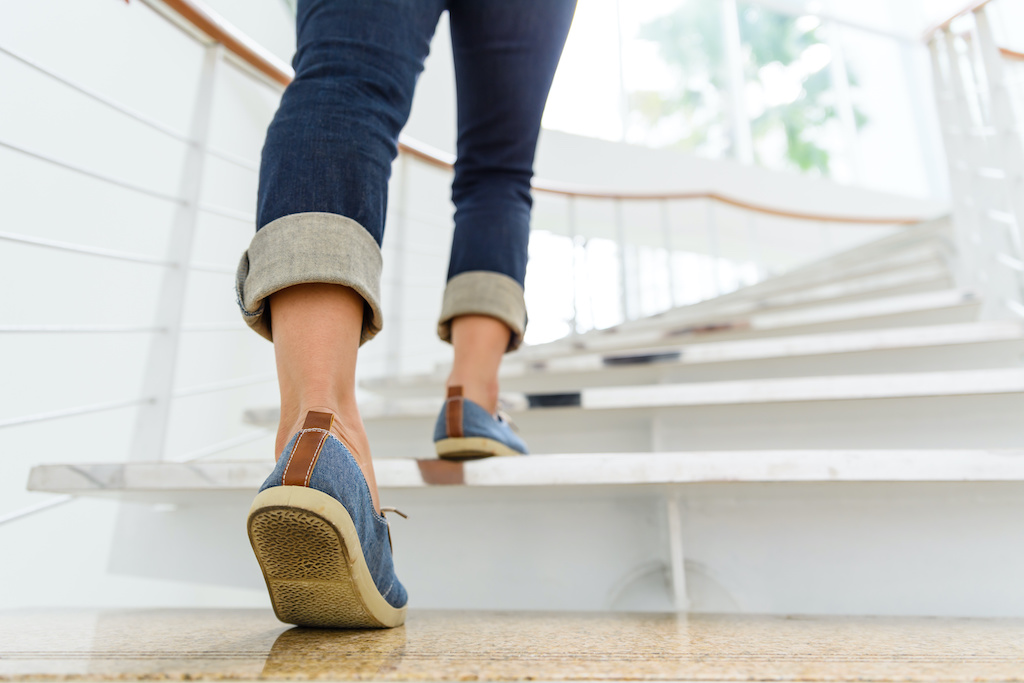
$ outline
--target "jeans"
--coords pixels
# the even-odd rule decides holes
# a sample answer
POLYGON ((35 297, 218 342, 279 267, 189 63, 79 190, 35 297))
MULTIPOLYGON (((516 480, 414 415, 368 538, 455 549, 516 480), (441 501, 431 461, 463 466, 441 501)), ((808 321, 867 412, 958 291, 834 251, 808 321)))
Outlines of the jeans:
POLYGON ((512 331, 509 350, 520 345, 527 315, 523 298, 531 204, 530 183, 542 112, 575 7, 575 0, 299 0, 297 22, 296 78, 287 88, 267 136, 260 170, 256 236, 240 262, 237 280, 239 304, 248 323, 266 338, 273 339, 265 299, 275 291, 304 282, 332 282, 356 289, 366 301, 362 339, 364 343, 381 329, 380 282, 382 244, 391 165, 397 154, 397 138, 408 117, 414 89, 441 12, 449 10, 457 89, 458 125, 457 159, 452 189, 455 227, 448 276, 438 331, 447 341, 453 317, 471 313, 489 315, 505 322, 512 331))

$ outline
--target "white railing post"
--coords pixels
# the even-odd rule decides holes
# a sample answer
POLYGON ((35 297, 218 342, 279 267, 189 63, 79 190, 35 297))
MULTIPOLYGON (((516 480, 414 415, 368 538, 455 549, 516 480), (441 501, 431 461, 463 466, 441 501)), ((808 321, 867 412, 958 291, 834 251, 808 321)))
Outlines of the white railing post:
POLYGON ((715 214, 715 200, 712 198, 707 198, 707 219, 706 226, 708 242, 708 250, 712 260, 712 275, 714 291, 715 296, 720 296, 723 292, 717 226, 715 214))
POLYGON ((671 208, 669 200, 663 198, 660 202, 662 225, 662 233, 663 245, 666 255, 667 282, 669 289, 669 304, 671 308, 677 306, 676 289, 676 281, 673 266, 673 247, 671 213, 671 208))
POLYGON ((947 152, 953 201, 953 212, 957 245, 961 263, 958 279, 963 286, 984 287, 983 279, 985 271, 979 232, 979 209, 975 206, 976 182, 975 170, 980 166, 972 157, 971 140, 973 124, 954 35, 946 28, 933 38, 930 46, 934 73, 939 85, 936 93, 947 152), (944 49, 946 61, 943 69, 940 49, 944 49))
POLYGON ((621 198, 614 198, 614 205, 615 223, 618 248, 620 275, 620 304, 622 308, 622 317, 623 321, 632 319, 630 302, 631 298, 631 290, 628 264, 624 212, 621 198))
POLYGON ((576 241, 577 237, 576 224, 576 198, 570 195, 567 199, 567 235, 570 240, 571 259, 570 266, 570 272, 572 307, 570 326, 570 334, 578 333, 578 312, 577 293, 578 265, 576 241))
POLYGON ((665 507, 667 522, 667 528, 669 561, 668 565, 673 595, 673 605, 677 613, 683 613, 689 611, 691 605, 688 593, 685 568, 685 550, 683 540, 682 509, 678 493, 674 492, 668 494, 665 507))
POLYGON ((395 250, 392 260, 396 267, 390 270, 392 279, 390 305, 392 312, 388 318, 387 347, 385 364, 387 375, 394 377, 400 375, 402 353, 404 289, 406 282, 405 276, 407 268, 406 257, 408 198, 407 192, 410 161, 404 153, 398 156, 398 191, 395 198, 394 225, 388 226, 388 241, 395 250))
POLYGON ((615 5, 617 33, 617 40, 619 100, 620 134, 620 141, 625 143, 627 135, 629 112, 629 98, 625 78, 624 46, 625 40, 623 33, 623 27, 621 7, 621 0, 615 0, 615 5))
POLYGON ((819 233, 822 247, 822 252, 827 256, 833 251, 833 243, 831 227, 829 223, 825 221, 819 221, 818 224, 819 233))
POLYGON ((835 91, 837 108, 844 135, 844 140, 849 162, 852 168, 854 179, 859 183, 863 182, 863 164, 858 143, 858 132, 855 110, 851 93, 845 55, 840 37, 838 25, 830 24, 824 27, 827 40, 832 56, 829 66, 833 89, 835 91))
POLYGON ((1024 303, 1024 275, 1017 266, 1007 265, 1024 263, 1024 163, 1024 144, 1021 139, 1024 132, 1017 125, 1019 121, 1005 72, 1005 65, 992 31, 986 7, 975 11, 977 47, 987 84, 990 125, 993 130, 994 147, 992 151, 995 165, 1006 174, 1002 184, 1002 196, 1009 219, 1002 228, 1008 232, 1010 253, 1003 251, 999 256, 1007 283, 1006 299, 1010 310, 1017 312, 1024 303))
POLYGON ((757 222, 757 214, 752 212, 748 212, 746 221, 747 225, 747 235, 749 247, 748 254, 755 267, 756 275, 755 283, 763 280, 766 276, 766 268, 764 264, 764 257, 757 222))
POLYGON ((733 131, 734 157, 742 163, 754 163, 751 123, 746 107, 745 78, 742 57, 742 44, 737 3, 736 0, 722 0, 721 8, 722 34, 728 81, 731 126, 733 131))
POLYGON ((182 169, 180 196, 183 202, 175 213, 166 259, 171 265, 165 270, 156 305, 155 325, 165 331, 153 335, 148 354, 141 395, 154 397, 154 401, 140 407, 136 419, 129 458, 133 460, 162 460, 164 456, 178 351, 182 326, 189 263, 197 224, 214 94, 219 69, 223 62, 223 47, 218 43, 206 48, 190 130, 190 143, 182 169))

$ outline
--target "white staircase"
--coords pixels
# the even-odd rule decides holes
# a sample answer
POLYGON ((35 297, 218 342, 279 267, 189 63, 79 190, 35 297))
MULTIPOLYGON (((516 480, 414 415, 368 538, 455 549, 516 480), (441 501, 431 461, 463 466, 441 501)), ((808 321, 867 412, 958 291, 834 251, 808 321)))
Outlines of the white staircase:
MULTIPOLYGON (((744 201, 722 198, 741 189, 719 181, 662 194, 536 182, 535 226, 579 246, 594 238, 614 242, 619 264, 597 296, 616 300, 625 318, 645 309, 637 254, 663 252, 667 278, 654 302, 678 296, 670 267, 682 252, 708 257, 707 291, 722 291, 721 265, 769 255, 754 271, 811 264, 706 301, 524 349, 508 357, 501 372, 505 399, 534 456, 450 464, 435 459, 430 441, 447 367, 430 367, 444 346, 424 344, 442 283, 404 276, 413 262, 442 273, 450 224, 447 157, 418 144, 404 144, 394 177, 385 287, 393 322, 362 360, 377 376, 363 382, 363 407, 384 502, 411 515, 392 524, 398 570, 417 609, 688 610, 708 612, 1019 616, 1024 612, 1024 274, 1020 89, 1024 54, 996 47, 983 3, 972 3, 964 19, 937 27, 929 43, 952 179, 953 217, 904 226, 873 242, 861 242, 910 216, 933 215, 933 204, 736 166, 715 172, 723 178, 746 177, 744 201)), ((35 31, 7 30, 0 51, 15 103, 0 140, 12 181, 10 225, 1 232, 17 315, 4 319, 8 411, 0 421, 13 472, 1 521, 7 546, 30 548, 6 567, 5 584, 25 588, 24 604, 129 605, 268 605, 244 532, 244 517, 255 490, 273 466, 269 445, 276 423, 269 347, 240 323, 229 292, 236 257, 250 238, 259 145, 290 69, 202 3, 147 1, 126 6, 65 4, 61 12, 103 34, 63 31, 32 3, 35 31), (123 77, 125 36, 134 37, 133 78, 123 77)), ((267 35, 291 34, 288 24, 261 10, 267 35)), ((577 318, 578 292, 571 292, 572 328, 590 324, 577 318)), ((580 280, 575 246, 563 267, 580 280)))
MULTIPOLYGON (((978 319, 978 297, 954 287, 954 258, 945 221, 935 221, 717 299, 521 351, 508 357, 501 374, 505 401, 535 456, 458 464, 435 460, 429 439, 443 391, 445 366, 425 375, 368 379, 363 407, 384 500, 411 512, 412 520, 394 524, 399 571, 419 607, 570 609, 691 609, 713 611, 947 614, 1004 614, 1024 609, 1024 545, 983 541, 988 533, 1020 538, 1024 501, 1024 321, 978 319), (984 567, 968 601, 955 585, 965 561, 984 567)), ((144 502, 134 520, 140 544, 122 569, 137 573, 183 572, 172 542, 195 543, 197 516, 202 518, 202 543, 221 565, 217 571, 191 567, 196 581, 230 574, 237 585, 259 585, 240 530, 246 504, 272 466, 268 453, 256 460, 39 466, 32 471, 30 489, 144 502)), ((276 425, 276 408, 253 408, 245 420, 260 426, 276 425)))

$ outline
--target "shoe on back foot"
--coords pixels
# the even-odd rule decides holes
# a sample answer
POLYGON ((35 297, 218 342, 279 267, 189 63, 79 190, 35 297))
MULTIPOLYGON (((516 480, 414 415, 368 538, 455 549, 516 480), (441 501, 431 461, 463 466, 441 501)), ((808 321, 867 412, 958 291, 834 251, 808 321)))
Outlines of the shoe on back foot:
POLYGON ((448 396, 436 422, 434 436, 435 447, 438 457, 448 459, 468 459, 495 456, 507 456, 524 455, 528 453, 526 445, 513 431, 509 422, 501 415, 494 416, 481 406, 462 395, 462 386, 448 387, 448 396))
POLYGON ((284 622, 308 627, 375 628, 398 626, 405 622, 407 595, 394 570, 388 521, 375 509, 366 479, 348 448, 330 432, 332 414, 310 411, 301 430, 290 441, 251 506, 247 524, 249 538, 264 575, 276 615, 284 622))

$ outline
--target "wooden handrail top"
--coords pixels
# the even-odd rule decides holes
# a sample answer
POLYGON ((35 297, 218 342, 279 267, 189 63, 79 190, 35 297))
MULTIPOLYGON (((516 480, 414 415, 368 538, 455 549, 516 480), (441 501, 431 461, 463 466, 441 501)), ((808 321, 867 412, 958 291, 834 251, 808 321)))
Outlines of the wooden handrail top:
POLYGON ((1024 61, 1024 52, 1022 52, 1006 48, 1000 48, 1000 53, 1004 58, 1013 60, 1018 61, 1024 61))
POLYGON ((294 77, 294 70, 288 65, 239 30, 202 2, 190 0, 158 0, 214 41, 221 44, 231 53, 256 70, 282 86, 287 86, 294 77))
POLYGON ((971 0, 969 3, 944 21, 937 23, 928 28, 922 35, 922 41, 926 43, 930 42, 935 35, 939 32, 947 29, 952 22, 961 16, 977 10, 988 4, 992 0, 971 0))
MULTIPOLYGON (((532 186, 537 192, 587 199, 666 201, 671 200, 709 200, 768 215, 800 220, 852 224, 904 225, 920 222, 926 217, 851 217, 808 213, 779 209, 756 204, 711 191, 665 192, 635 192, 580 186, 534 178, 532 186)), ((199 0, 146 0, 160 2, 215 42, 222 44, 227 51, 275 83, 286 86, 294 79, 294 70, 199 0)), ((402 136, 398 146, 402 153, 436 168, 452 170, 455 159, 452 155, 415 140, 402 136)), ((973 3, 980 6, 988 0, 973 3)))

